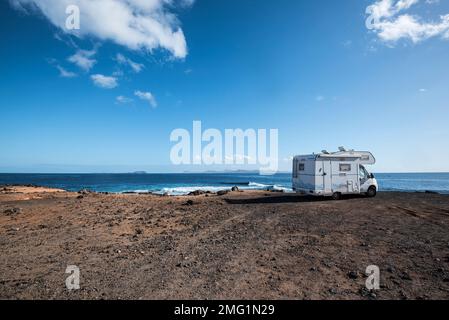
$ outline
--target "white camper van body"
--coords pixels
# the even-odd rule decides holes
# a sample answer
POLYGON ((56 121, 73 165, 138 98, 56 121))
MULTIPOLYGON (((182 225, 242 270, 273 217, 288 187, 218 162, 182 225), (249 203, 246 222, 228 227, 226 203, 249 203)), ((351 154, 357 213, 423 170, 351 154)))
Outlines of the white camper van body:
POLYGON ((321 196, 333 196, 336 198, 343 194, 366 194, 370 196, 375 196, 378 189, 378 185, 376 180, 372 174, 368 173, 364 166, 375 164, 376 160, 370 152, 360 151, 347 151, 340 147, 340 152, 331 153, 325 152, 317 154, 298 156, 294 157, 293 164, 293 190, 298 193, 321 196))

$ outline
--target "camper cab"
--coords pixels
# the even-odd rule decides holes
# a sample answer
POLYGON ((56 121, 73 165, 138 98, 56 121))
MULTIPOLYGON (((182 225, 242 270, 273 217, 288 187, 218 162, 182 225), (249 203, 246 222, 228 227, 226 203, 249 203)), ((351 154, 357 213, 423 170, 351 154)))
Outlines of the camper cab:
POLYGON ((338 152, 331 153, 324 151, 318 154, 299 156, 294 157, 293 164, 293 190, 299 193, 320 196, 331 196, 335 199, 339 199, 344 194, 365 194, 370 197, 376 196, 378 185, 374 175, 370 173, 366 170, 365 165, 373 165, 376 161, 374 157, 370 152, 349 150, 340 147, 338 152))

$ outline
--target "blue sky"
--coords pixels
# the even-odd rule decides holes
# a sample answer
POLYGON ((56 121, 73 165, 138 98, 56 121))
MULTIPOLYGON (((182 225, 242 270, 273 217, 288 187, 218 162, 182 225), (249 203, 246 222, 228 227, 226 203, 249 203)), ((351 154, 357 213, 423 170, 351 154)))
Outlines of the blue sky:
POLYGON ((145 3, 155 5, 142 11, 156 27, 143 34, 121 29, 122 16, 111 9, 82 7, 85 0, 69 1, 81 5, 81 28, 79 33, 70 33, 59 25, 66 17, 52 0, 15 0, 0 3, 0 157, 0 172, 118 172, 138 170, 165 172, 183 170, 170 164, 170 132, 177 128, 191 129, 193 120, 201 120, 204 128, 254 128, 279 129, 279 150, 281 171, 290 169, 289 156, 335 149, 339 146, 373 151, 378 161, 373 170, 379 172, 449 171, 449 127, 449 58, 449 4, 448 0, 358 1, 316 1, 184 0, 167 4, 162 0, 151 0, 145 3), (375 26, 367 29, 367 7, 374 4, 375 26), (43 12, 29 6, 36 3, 43 12))

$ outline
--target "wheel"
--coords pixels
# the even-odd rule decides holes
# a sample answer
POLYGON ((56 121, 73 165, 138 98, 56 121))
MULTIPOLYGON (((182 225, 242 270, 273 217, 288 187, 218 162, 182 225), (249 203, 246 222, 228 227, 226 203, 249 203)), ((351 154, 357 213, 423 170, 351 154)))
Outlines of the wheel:
POLYGON ((368 190, 366 194, 368 197, 372 198, 376 196, 377 192, 376 187, 372 186, 368 189, 368 190))
POLYGON ((334 194, 333 192, 332 199, 335 200, 340 200, 341 198, 341 193, 337 192, 335 192, 334 194))

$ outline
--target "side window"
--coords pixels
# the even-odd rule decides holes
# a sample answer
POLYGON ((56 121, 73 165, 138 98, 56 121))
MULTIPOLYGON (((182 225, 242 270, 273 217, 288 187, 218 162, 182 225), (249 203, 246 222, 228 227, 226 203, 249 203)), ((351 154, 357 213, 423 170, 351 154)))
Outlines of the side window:
POLYGON ((368 173, 364 167, 365 166, 360 165, 359 175, 361 179, 368 179, 368 173))
POLYGON ((305 169, 305 164, 303 163, 299 163, 298 166, 298 171, 304 171, 305 169))
POLYGON ((351 164, 340 164, 339 167, 340 172, 350 172, 351 170, 351 164))

